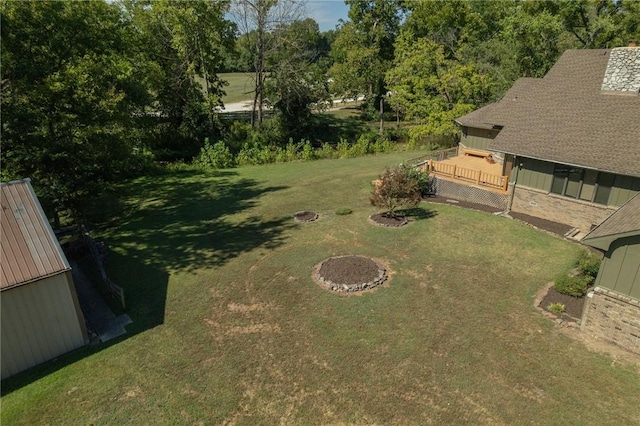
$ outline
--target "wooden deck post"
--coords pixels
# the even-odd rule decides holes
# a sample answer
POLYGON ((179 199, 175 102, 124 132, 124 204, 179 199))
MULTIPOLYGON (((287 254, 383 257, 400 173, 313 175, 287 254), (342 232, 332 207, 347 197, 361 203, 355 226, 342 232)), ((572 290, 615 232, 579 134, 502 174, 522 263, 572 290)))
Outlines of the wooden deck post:
POLYGON ((482 172, 481 171, 477 171, 478 175, 477 174, 476 184, 479 185, 480 185, 481 175, 482 172))

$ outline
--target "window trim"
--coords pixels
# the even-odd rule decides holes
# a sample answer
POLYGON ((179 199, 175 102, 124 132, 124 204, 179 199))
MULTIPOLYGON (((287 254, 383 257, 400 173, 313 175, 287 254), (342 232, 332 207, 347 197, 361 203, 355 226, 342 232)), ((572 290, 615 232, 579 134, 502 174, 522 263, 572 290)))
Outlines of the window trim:
MULTIPOLYGON (((582 167, 576 167, 560 163, 554 163, 551 182, 551 186, 548 193, 576 200, 583 201, 605 206, 608 205, 609 196, 607 198, 607 202, 603 204, 595 201, 601 185, 600 181, 603 174, 612 174, 593 169, 588 169, 596 171, 596 178, 594 183, 593 192, 589 200, 587 200, 580 198, 583 188, 585 175, 587 169, 582 167), (569 181, 571 170, 580 171, 580 178, 578 182, 578 187, 576 196, 568 195, 566 193, 570 182, 569 181), (563 179, 562 185, 562 189, 560 193, 553 191, 554 185, 556 179, 563 179), (566 169, 566 176, 561 176, 557 175, 557 169, 562 168, 566 169)), ((611 185, 606 187, 610 192, 615 182, 615 174, 611 183, 611 185)))

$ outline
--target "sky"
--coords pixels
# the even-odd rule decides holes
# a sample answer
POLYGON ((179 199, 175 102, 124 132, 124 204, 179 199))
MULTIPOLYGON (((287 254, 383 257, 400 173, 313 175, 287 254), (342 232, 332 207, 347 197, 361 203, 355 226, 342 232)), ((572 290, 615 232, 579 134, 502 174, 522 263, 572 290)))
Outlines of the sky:
POLYGON ((334 29, 337 24, 339 19, 347 20, 349 7, 345 4, 343 0, 308 0, 306 4, 307 15, 318 23, 320 32, 322 32, 334 29))

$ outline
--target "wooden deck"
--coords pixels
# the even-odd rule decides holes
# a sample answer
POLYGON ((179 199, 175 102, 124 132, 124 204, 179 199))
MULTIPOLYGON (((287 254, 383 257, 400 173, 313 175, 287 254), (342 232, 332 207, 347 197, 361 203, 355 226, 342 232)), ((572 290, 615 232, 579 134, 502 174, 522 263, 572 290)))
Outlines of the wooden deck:
POLYGON ((507 194, 508 176, 502 176, 502 165, 488 162, 486 158, 482 158, 470 155, 458 155, 458 156, 440 161, 429 160, 421 166, 421 169, 430 171, 429 173, 438 177, 474 186, 478 186, 492 191, 507 194))

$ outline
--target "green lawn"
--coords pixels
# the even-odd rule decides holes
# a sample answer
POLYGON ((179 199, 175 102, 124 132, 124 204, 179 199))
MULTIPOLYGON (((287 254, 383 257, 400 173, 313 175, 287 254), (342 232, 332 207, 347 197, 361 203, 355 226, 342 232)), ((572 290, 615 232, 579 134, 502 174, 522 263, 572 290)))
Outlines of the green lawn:
POLYGON ((532 306, 535 291, 558 274, 569 269, 580 247, 511 220, 451 206, 422 203, 412 223, 396 230, 368 224, 370 183, 384 168, 423 153, 402 153, 361 158, 272 165, 206 173, 183 171, 136 180, 121 189, 123 214, 100 232, 110 246, 109 270, 114 280, 125 288, 132 324, 120 340, 83 349, 3 382, 1 424, 349 424, 468 424, 619 425, 640 423, 640 374, 565 337, 532 306), (353 297, 327 292, 311 280, 312 267, 327 257, 344 254, 367 255, 384 261, 392 272, 389 283, 372 292, 353 297), (298 210, 315 210, 322 216, 316 222, 300 224, 290 218, 298 210), (344 217, 333 213, 342 205, 354 210, 344 217))
POLYGON ((217 76, 222 80, 226 81, 230 84, 224 87, 226 94, 222 99, 224 103, 238 102, 253 99, 254 82, 252 73, 221 73, 217 76))

